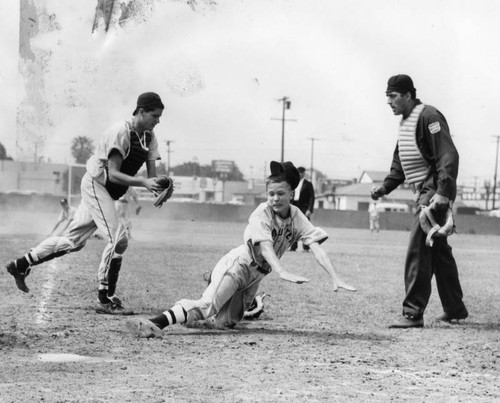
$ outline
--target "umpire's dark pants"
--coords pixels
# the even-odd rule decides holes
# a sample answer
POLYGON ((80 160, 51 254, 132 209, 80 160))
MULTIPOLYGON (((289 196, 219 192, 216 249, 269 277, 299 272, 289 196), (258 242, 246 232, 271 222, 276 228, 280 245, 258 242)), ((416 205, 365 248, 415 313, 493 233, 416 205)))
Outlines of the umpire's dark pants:
POLYGON ((438 292, 445 313, 452 315, 461 311, 465 308, 462 300, 463 295, 459 279, 457 266, 450 247, 446 238, 434 238, 434 243, 432 247, 425 246, 426 234, 421 228, 418 215, 421 209, 417 209, 414 219, 407 252, 405 267, 405 284, 406 296, 403 303, 403 314, 409 314, 416 317, 422 317, 430 297, 432 285, 431 284, 432 276, 435 275, 438 292))

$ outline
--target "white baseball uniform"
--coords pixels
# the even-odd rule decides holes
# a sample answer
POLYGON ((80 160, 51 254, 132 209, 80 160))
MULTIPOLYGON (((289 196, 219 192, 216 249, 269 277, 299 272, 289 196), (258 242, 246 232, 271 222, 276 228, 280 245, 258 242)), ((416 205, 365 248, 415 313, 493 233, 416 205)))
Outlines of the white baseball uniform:
POLYGON ((211 274, 211 281, 199 300, 189 300, 185 299, 178 302, 188 314, 187 323, 196 320, 205 319, 214 315, 217 325, 226 326, 233 326, 243 318, 244 311, 248 308, 257 293, 260 282, 271 270, 270 265, 262 257, 259 244, 264 241, 272 241, 275 253, 279 259, 293 242, 300 240, 306 245, 316 242, 322 243, 328 236, 324 230, 314 226, 296 206, 290 205, 290 216, 284 219, 278 216, 266 202, 259 205, 250 216, 248 224, 244 232, 244 244, 230 251, 217 263, 211 274))
POLYGON ((125 193, 128 187, 109 182, 107 175, 107 166, 109 155, 113 150, 117 150, 121 155, 123 159, 120 171, 129 175, 134 176, 146 160, 156 160, 160 158, 158 151, 158 143, 154 132, 145 132, 141 137, 133 130, 131 121, 121 121, 110 128, 105 132, 98 145, 95 153, 88 161, 86 166, 87 171, 82 179, 81 186, 82 200, 77 210, 73 221, 63 236, 47 238, 29 252, 29 256, 33 265, 82 248, 89 237, 98 229, 106 236, 108 242, 103 252, 98 272, 98 279, 101 285, 107 286, 107 274, 111 258, 122 256, 127 247, 126 229, 120 225, 114 202, 125 193))

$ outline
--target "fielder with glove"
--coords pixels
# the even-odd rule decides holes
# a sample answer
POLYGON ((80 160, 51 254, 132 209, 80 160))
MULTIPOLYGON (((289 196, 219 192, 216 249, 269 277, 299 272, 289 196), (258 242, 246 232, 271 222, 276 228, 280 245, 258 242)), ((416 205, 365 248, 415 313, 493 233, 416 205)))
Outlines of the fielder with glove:
POLYGON ((116 294, 118 280, 124 254, 128 246, 126 226, 121 223, 114 202, 119 199, 132 187, 142 187, 152 192, 163 191, 156 182, 156 161, 160 159, 158 144, 154 129, 159 122, 163 112, 164 106, 158 94, 149 91, 139 95, 131 117, 117 122, 107 129, 100 138, 94 154, 87 161, 85 174, 81 182, 81 193, 82 199, 73 221, 62 236, 48 238, 15 259, 7 263, 6 269, 14 277, 17 287, 24 292, 29 292, 25 280, 32 266, 38 265, 71 252, 77 252, 85 246, 86 242, 97 230, 106 237, 106 243, 97 272, 98 282, 96 312, 114 315, 131 315, 133 311, 124 307, 122 301, 116 294), (147 177, 135 176, 145 164, 147 177))

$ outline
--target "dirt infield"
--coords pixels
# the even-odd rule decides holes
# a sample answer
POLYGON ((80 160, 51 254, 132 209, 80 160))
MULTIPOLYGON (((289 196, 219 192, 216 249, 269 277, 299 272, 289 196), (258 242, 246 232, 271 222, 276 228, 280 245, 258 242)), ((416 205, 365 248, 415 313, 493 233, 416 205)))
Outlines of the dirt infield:
MULTIPOLYGON (((442 312, 435 290, 427 310, 425 329, 389 330, 386 325, 399 315, 403 292, 402 269, 408 232, 383 232, 373 235, 367 230, 344 230, 327 228, 331 239, 324 244, 340 273, 358 289, 358 293, 330 292, 326 275, 308 253, 287 253, 283 259, 288 270, 310 277, 311 283, 300 285, 285 283, 272 274, 263 280, 262 289, 270 294, 264 314, 259 321, 244 322, 233 331, 194 329, 177 326, 168 329, 162 339, 138 340, 127 334, 124 318, 99 315, 94 312, 96 266, 104 244, 93 238, 82 251, 36 267, 28 278, 31 294, 23 294, 17 290, 11 277, 3 269, 0 275, 1 326, 0 331, 0 402, 247 402, 416 401, 488 402, 500 400, 500 304, 499 237, 460 234, 450 239, 458 263, 470 318, 460 325, 440 324, 433 319, 442 312)), ((200 222, 173 222, 157 227, 153 221, 137 220, 133 238, 124 263, 119 285, 120 296, 140 315, 148 316, 169 307, 180 298, 198 296, 204 288, 202 273, 211 268, 226 251, 241 242, 244 225, 200 222)), ((0 236, 2 261, 18 255, 40 240, 43 235, 25 234, 19 229, 0 236)))

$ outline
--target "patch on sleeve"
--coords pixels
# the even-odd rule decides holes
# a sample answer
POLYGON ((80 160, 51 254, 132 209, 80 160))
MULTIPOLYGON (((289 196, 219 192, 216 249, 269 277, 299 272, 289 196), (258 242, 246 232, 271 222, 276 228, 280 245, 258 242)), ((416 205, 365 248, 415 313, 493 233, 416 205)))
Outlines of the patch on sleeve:
POLYGON ((435 122, 428 125, 428 128, 431 134, 433 134, 437 133, 441 130, 439 122, 435 122))

